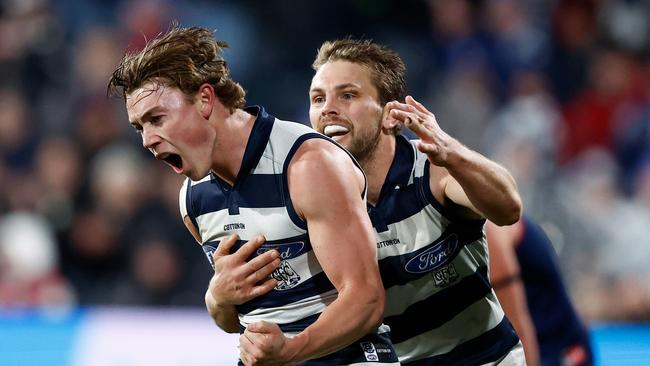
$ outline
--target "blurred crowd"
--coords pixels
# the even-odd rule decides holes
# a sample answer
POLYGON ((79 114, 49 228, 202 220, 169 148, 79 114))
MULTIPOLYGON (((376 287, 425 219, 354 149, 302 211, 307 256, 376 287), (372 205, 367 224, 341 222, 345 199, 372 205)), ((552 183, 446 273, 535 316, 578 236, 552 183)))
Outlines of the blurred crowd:
POLYGON ((234 77, 248 90, 248 104, 261 104, 279 118, 308 122, 307 92, 312 72, 310 64, 321 41, 350 35, 372 39, 396 49, 408 64, 408 90, 435 112, 442 128, 471 147, 506 165, 517 179, 527 213, 541 223, 554 242, 564 274, 579 312, 588 321, 650 321, 650 14, 649 0, 468 0, 356 1, 295 2, 287 0, 252 1, 74 0, 0 0, 0 308, 109 305, 201 306, 211 271, 204 254, 184 228, 178 213, 178 188, 183 180, 144 151, 139 136, 129 127, 122 99, 106 97, 106 82, 126 49, 137 49, 176 19, 184 26, 205 25, 232 46, 225 53, 234 77))

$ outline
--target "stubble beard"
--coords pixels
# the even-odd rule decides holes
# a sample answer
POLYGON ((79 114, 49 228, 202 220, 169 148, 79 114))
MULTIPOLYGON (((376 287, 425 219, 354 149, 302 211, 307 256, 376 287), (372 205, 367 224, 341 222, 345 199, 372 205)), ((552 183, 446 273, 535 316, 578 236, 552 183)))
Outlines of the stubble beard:
POLYGON ((365 132, 358 136, 354 136, 350 144, 347 148, 351 154, 352 154, 362 167, 366 167, 367 165, 372 163, 376 154, 376 150, 380 140, 381 128, 380 126, 376 126, 377 128, 365 132))

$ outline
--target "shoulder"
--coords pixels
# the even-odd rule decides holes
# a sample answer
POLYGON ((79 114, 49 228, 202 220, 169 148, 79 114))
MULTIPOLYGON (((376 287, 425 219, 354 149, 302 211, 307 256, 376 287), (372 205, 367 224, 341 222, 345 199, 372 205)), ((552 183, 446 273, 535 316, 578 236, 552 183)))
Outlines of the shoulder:
POLYGON ((287 173, 289 189, 292 200, 305 210, 308 210, 311 205, 329 204, 335 200, 353 196, 363 197, 366 182, 363 172, 357 167, 348 153, 340 147, 331 141, 320 139, 311 139, 304 142, 297 151, 290 164, 287 173), (324 203, 323 199, 329 201, 324 203))
POLYGON ((346 174, 345 172, 352 169, 356 169, 351 157, 340 147, 325 139, 317 138, 313 138, 304 141, 297 149, 289 165, 289 174, 292 176, 304 176, 305 179, 310 180, 321 178, 327 179, 329 174, 346 174))

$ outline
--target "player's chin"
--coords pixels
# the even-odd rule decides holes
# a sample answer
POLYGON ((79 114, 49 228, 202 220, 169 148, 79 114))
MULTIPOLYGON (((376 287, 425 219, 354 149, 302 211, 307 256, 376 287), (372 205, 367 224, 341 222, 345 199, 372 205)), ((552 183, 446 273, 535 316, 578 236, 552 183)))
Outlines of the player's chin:
POLYGON ((330 138, 347 148, 346 143, 348 143, 350 141, 351 137, 349 132, 347 133, 330 136, 330 138))

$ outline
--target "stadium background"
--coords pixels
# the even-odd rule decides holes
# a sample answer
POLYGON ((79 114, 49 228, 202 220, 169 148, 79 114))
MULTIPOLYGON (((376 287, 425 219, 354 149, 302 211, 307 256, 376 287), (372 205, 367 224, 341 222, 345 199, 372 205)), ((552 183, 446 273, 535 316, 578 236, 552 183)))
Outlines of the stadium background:
POLYGON ((527 213, 539 221, 553 239, 567 283, 579 312, 592 329, 599 364, 646 364, 650 358, 650 103, 650 2, 646 0, 349 0, 307 1, 21 0, 1 0, 0 5, 0 365, 121 365, 232 364, 237 340, 214 327, 203 309, 203 294, 211 272, 203 254, 183 228, 178 216, 177 189, 182 179, 147 155, 128 124, 121 99, 106 99, 106 82, 125 48, 137 49, 176 19, 184 26, 199 25, 216 30, 217 37, 231 43, 225 54, 235 79, 248 90, 248 104, 261 104, 279 118, 307 122, 310 64, 321 41, 349 35, 370 38, 393 47, 408 65, 408 91, 434 111, 443 129, 473 148, 508 166, 518 181, 527 213))

